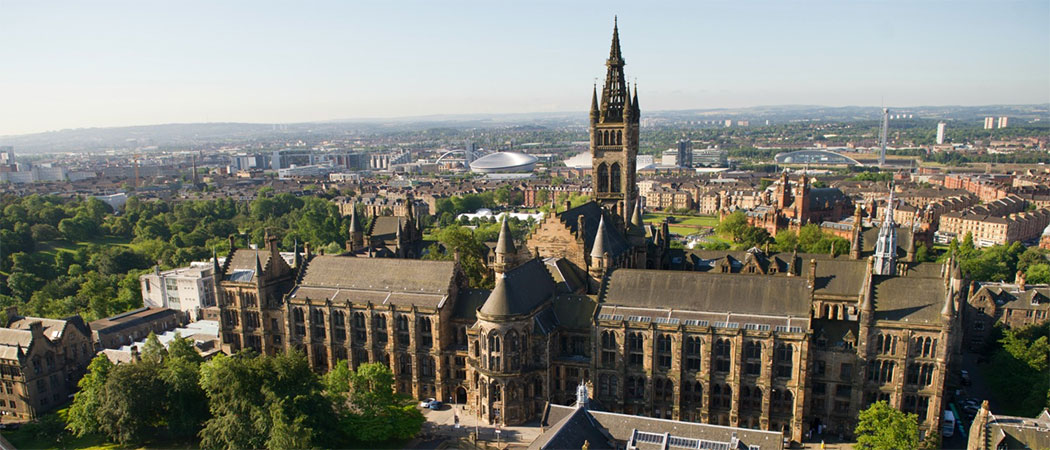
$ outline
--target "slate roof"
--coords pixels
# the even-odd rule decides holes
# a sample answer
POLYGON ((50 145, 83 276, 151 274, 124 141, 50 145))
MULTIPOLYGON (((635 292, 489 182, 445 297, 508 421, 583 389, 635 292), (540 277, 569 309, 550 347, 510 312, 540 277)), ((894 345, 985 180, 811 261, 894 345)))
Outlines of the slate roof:
POLYGON ((558 405, 552 405, 550 409, 571 409, 561 415, 561 419, 555 423, 545 432, 538 437, 529 445, 528 449, 574 449, 583 448, 585 441, 590 449, 617 449, 616 443, 602 432, 599 424, 585 408, 576 409, 558 405))
POLYGON ((498 278, 494 288, 480 310, 485 315, 495 317, 502 317, 529 314, 546 301, 552 298, 555 293, 556 284, 545 264, 540 259, 533 259, 506 272, 503 278, 498 278))
POLYGON ((835 203, 848 203, 848 199, 840 189, 836 188, 811 188, 809 192, 810 209, 817 210, 834 207, 835 203))
POLYGON ((592 326, 594 317, 598 304, 593 298, 585 295, 560 295, 555 298, 553 304, 554 310, 558 323, 567 328, 580 329, 588 329, 592 326))
MULTIPOLYGON (((563 224, 572 232, 577 232, 579 216, 585 217, 584 232, 584 246, 588 251, 592 248, 603 213, 601 207, 592 200, 582 205, 565 211, 557 215, 563 224)), ((615 259, 616 257, 629 249, 629 244, 620 230, 606 224, 605 237, 605 252, 615 259)))
MULTIPOLYGON (((867 276, 867 261, 842 258, 817 260, 815 284, 816 295, 858 296, 862 293, 867 276)), ((807 259, 804 263, 805 267, 803 273, 804 277, 808 272, 810 263, 807 259)))
POLYGON ((377 216, 374 220, 371 229, 371 233, 372 238, 376 238, 384 240, 395 240, 399 223, 402 228, 406 227, 407 219, 408 218, 399 216, 377 216))
POLYGON ((874 275, 872 281, 874 288, 875 320, 899 321, 908 323, 933 324, 940 323, 941 319, 940 312, 943 307, 947 293, 943 280, 939 278, 905 277, 882 276, 874 275))
POLYGON ((992 415, 986 426, 988 433, 988 449, 1001 448, 1019 448, 1042 449, 1050 448, 1050 412, 1046 408, 1035 418, 1030 418, 996 415, 992 415))
POLYGON ((711 312, 730 312, 740 314, 773 314, 799 316, 808 315, 810 311, 810 291, 807 278, 774 276, 628 269, 617 269, 612 272, 602 296, 604 303, 653 308, 669 308, 711 312))
POLYGON ((41 322, 45 336, 52 340, 61 338, 67 324, 71 324, 78 329, 84 334, 90 336, 90 332, 88 326, 78 314, 64 319, 54 319, 30 317, 21 317, 7 325, 10 329, 30 330, 30 324, 37 321, 41 322))
POLYGON ((177 319, 177 312, 171 309, 156 307, 143 307, 131 311, 107 318, 97 320, 90 323, 90 327, 92 331, 100 334, 105 334, 117 332, 127 328, 136 326, 156 320, 160 317, 177 319))
MULTIPOLYGON (((671 437, 707 441, 706 443, 697 443, 700 448, 708 448, 704 444, 722 443, 730 444, 736 437, 738 448, 757 446, 763 450, 778 450, 783 448, 783 434, 775 432, 645 417, 550 404, 542 421, 550 428, 538 437, 528 448, 533 449, 558 449, 581 448, 586 440, 590 449, 622 448, 637 431, 657 435, 670 435, 671 437)), ((665 442, 663 447, 636 442, 639 448, 669 448, 665 442)))
POLYGON ((454 275, 455 263, 446 261, 425 261, 419 260, 320 255, 312 258, 304 267, 305 272, 297 287, 289 294, 291 298, 329 299, 334 302, 343 302, 406 305, 423 305, 438 308, 449 293, 454 275))
POLYGON ((997 306, 1012 309, 1041 309, 1046 310, 1050 309, 1050 285, 1026 285, 1022 292, 1017 284, 1009 283, 982 283, 979 291, 983 290, 991 294, 997 306))
MULTIPOLYGON (((906 256, 908 247, 914 237, 910 227, 898 227, 897 232, 897 256, 902 257, 906 256)), ((878 240, 879 232, 879 227, 873 227, 862 231, 862 253, 873 253, 878 240)))
POLYGON ((256 254, 262 267, 265 271, 271 255, 269 251, 261 249, 257 251, 253 249, 236 249, 226 266, 225 273, 225 279, 230 281, 241 282, 253 282, 255 278, 256 260, 256 254))

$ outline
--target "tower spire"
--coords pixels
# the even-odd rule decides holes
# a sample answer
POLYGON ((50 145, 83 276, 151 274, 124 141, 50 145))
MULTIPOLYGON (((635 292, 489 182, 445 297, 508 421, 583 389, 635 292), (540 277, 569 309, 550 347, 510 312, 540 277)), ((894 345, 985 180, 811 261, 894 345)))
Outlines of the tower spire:
POLYGON ((596 83, 592 89, 592 100, 590 114, 590 118, 592 123, 596 123, 598 121, 599 113, 598 102, 596 88, 596 83))
POLYGON ((623 109, 626 102, 627 88, 623 68, 625 64, 621 51, 618 33, 618 26, 614 20, 614 29, 609 57, 606 63, 607 71, 601 102, 601 122, 621 122, 623 117, 623 109))

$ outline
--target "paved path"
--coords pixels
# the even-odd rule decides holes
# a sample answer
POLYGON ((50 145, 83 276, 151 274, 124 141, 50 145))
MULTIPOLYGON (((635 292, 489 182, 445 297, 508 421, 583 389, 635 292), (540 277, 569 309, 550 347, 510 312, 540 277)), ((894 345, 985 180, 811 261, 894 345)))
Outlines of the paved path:
POLYGON ((497 427, 486 424, 470 413, 465 411, 462 405, 444 405, 441 410, 422 410, 426 421, 423 427, 423 432, 431 436, 453 438, 467 437, 471 433, 477 431, 480 441, 488 442, 493 447, 498 442, 500 448, 525 448, 543 432, 536 421, 523 426, 499 427, 499 433, 496 432, 497 427), (459 428, 456 427, 456 420, 458 416, 459 428))

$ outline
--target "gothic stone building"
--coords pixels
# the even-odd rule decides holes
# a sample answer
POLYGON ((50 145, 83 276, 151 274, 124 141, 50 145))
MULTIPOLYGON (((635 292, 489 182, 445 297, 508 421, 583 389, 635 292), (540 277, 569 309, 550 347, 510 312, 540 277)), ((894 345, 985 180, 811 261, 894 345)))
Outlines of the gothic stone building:
POLYGON ((0 402, 0 413, 4 422, 15 421, 25 421, 37 418, 42 414, 66 403, 94 355, 94 348, 89 327, 78 315, 61 320, 19 316, 15 307, 6 310, 8 326, 0 329, 0 402))
POLYGON ((965 285, 956 264, 902 262, 896 232, 880 228, 873 256, 852 251, 850 256, 718 252, 696 255, 689 271, 664 270, 667 230, 642 224, 632 164, 637 147, 638 95, 628 96, 616 29, 600 104, 594 92, 591 129, 596 181, 592 202, 550 216, 520 245, 515 245, 505 224, 493 253, 494 289, 470 289, 458 263, 392 258, 363 258, 353 251, 340 256, 298 256, 290 267, 276 253, 275 242, 264 252, 235 250, 221 269, 222 338, 227 351, 250 347, 265 353, 294 348, 306 353, 315 369, 326 370, 345 359, 353 367, 366 362, 380 362, 392 368, 399 393, 457 403, 490 423, 519 424, 538 418, 548 404, 572 404, 580 383, 588 383, 596 404, 611 412, 777 431, 797 442, 814 427, 850 435, 859 411, 878 399, 919 416, 923 431, 939 430, 945 375, 960 338, 957 316, 965 285))

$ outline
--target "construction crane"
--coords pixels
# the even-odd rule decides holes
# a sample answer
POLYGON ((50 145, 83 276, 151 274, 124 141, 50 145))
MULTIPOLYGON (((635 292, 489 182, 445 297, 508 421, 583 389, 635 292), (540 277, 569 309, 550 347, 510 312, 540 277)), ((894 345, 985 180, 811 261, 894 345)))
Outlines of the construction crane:
POLYGON ((881 167, 885 165, 885 157, 887 145, 888 123, 889 119, 888 108, 883 108, 883 115, 880 133, 880 143, 879 166, 881 167))

